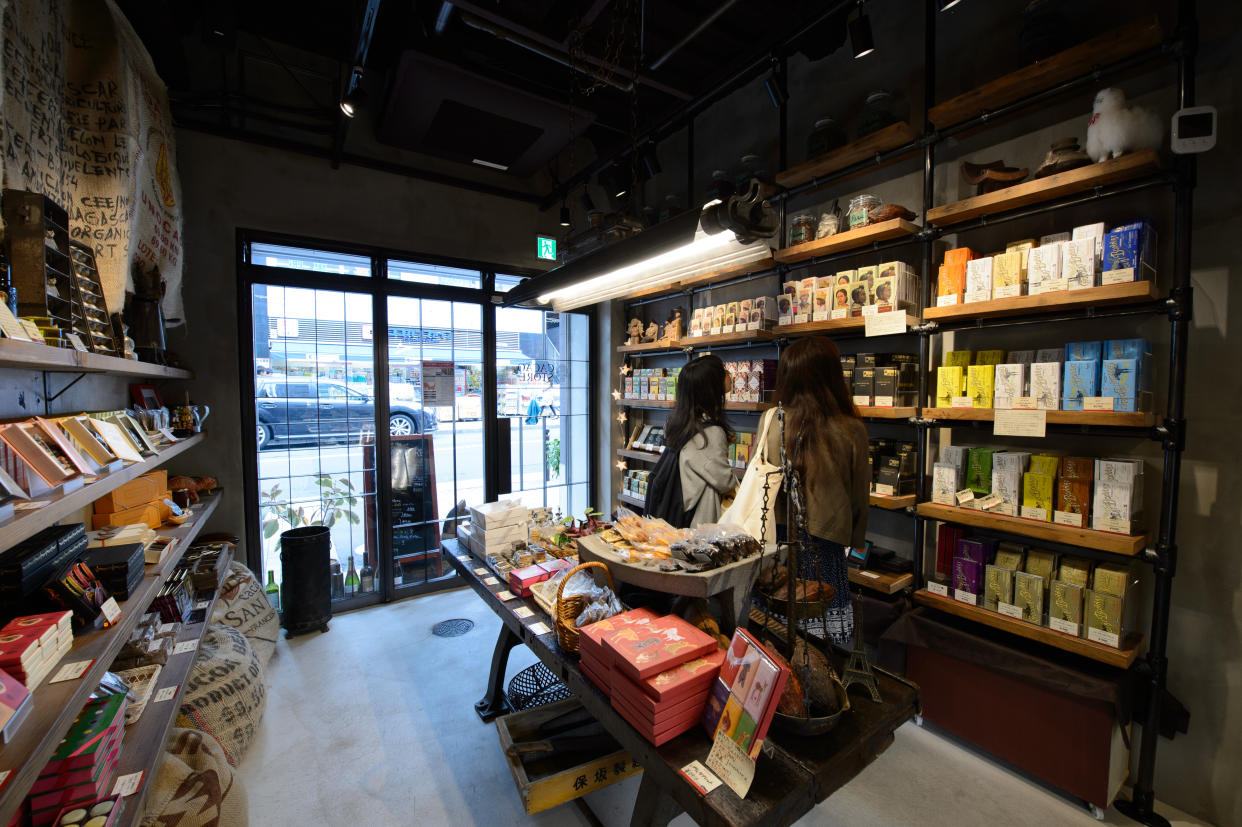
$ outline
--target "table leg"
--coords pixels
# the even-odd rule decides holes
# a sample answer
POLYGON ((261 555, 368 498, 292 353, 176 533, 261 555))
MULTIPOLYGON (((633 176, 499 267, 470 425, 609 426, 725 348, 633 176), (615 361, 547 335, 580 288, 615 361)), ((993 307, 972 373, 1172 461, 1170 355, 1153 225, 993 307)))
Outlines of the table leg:
POLYGON ((474 704, 475 711, 485 723, 491 721, 496 717, 511 710, 503 687, 509 654, 512 648, 521 642, 519 637, 514 634, 506 624, 502 624, 493 654, 486 696, 474 704))
POLYGON ((672 819, 678 816, 683 810, 670 795, 653 780, 649 774, 644 773, 639 788, 637 798, 630 822, 630 827, 666 827, 672 819))

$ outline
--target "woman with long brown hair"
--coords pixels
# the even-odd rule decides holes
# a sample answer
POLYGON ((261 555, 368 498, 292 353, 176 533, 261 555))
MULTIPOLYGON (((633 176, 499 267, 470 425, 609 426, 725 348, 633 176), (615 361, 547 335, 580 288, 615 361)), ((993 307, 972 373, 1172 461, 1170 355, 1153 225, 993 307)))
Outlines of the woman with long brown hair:
MULTIPOLYGON (((836 589, 826 620, 816 618, 808 621, 808 630, 840 643, 849 643, 854 628, 845 548, 864 546, 869 505, 870 477, 867 434, 845 383, 837 347, 829 338, 809 337, 798 340, 782 352, 778 366, 774 401, 783 405, 785 416, 785 451, 800 482, 806 523, 797 576, 827 582, 836 589)), ((765 416, 768 461, 779 465, 780 457, 774 453, 782 438, 775 415, 765 416)), ((778 498, 777 517, 784 526, 784 496, 778 498)))

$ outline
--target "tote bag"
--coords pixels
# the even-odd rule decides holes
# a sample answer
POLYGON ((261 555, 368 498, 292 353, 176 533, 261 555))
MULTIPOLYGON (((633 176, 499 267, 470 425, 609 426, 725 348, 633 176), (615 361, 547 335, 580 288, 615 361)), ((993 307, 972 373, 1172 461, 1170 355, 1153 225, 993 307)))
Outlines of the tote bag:
POLYGON ((761 419, 759 425, 760 438, 732 503, 719 519, 718 523, 738 526, 765 545, 776 543, 776 528, 775 505, 781 489, 783 474, 780 467, 767 461, 767 425, 774 411, 768 410, 761 419), (765 483, 769 492, 769 512, 765 531, 763 531, 762 513, 765 483))

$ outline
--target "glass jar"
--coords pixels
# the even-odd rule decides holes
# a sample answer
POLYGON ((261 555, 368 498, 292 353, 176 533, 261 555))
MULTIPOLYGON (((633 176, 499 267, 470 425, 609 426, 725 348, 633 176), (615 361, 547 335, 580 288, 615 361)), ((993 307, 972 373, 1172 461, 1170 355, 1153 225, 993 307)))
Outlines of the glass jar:
POLYGON ((877 90, 867 95, 858 125, 858 138, 873 133, 899 120, 896 111, 896 101, 892 93, 882 90, 877 90))
POLYGON ((815 237, 817 240, 831 236, 837 233, 839 228, 840 216, 838 212, 834 211, 823 211, 820 215, 816 228, 815 237))
POLYGON ((790 221, 789 234, 789 242, 791 246, 814 240, 816 236, 817 220, 815 214, 808 212, 795 215, 790 221))
POLYGON ((810 160, 842 146, 847 142, 845 132, 841 125, 834 119, 829 116, 816 121, 807 141, 807 158, 810 160))
POLYGON ((864 194, 853 197, 846 208, 848 230, 864 226, 870 223, 869 212, 881 205, 880 199, 870 194, 864 194))

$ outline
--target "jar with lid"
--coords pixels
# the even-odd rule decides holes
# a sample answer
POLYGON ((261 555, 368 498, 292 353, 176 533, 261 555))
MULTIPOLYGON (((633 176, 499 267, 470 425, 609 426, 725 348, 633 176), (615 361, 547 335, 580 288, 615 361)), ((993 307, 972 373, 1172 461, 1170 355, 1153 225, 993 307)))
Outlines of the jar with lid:
POLYGON ((896 100, 892 93, 882 90, 877 90, 868 94, 858 124, 858 137, 862 137, 877 131, 899 120, 896 111, 896 100))
POLYGON ((789 236, 789 242, 791 246, 814 240, 816 236, 817 218, 815 214, 810 212, 796 214, 790 221, 789 236))
POLYGON ((708 202, 715 200, 724 201, 736 192, 733 182, 726 171, 718 169, 713 171, 711 177, 711 182, 708 187, 705 200, 708 202))
POLYGON ((880 199, 871 194, 862 194, 852 198, 847 207, 847 219, 848 229, 853 229, 864 226, 870 223, 869 212, 881 205, 880 199))
POLYGON ((807 158, 810 160, 842 146, 847 142, 845 132, 841 125, 834 119, 830 117, 825 117, 816 121, 807 141, 807 158))

